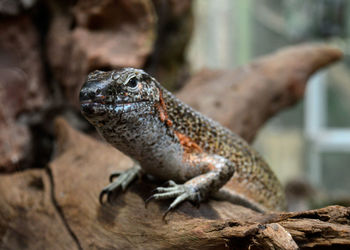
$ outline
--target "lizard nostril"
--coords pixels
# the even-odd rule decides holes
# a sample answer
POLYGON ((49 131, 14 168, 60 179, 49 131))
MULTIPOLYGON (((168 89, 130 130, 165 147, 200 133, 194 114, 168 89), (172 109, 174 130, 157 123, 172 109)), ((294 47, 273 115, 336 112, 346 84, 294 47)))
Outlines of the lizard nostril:
POLYGON ((88 91, 84 89, 83 88, 80 92, 79 97, 80 102, 90 100, 94 98, 95 97, 95 93, 91 92, 93 91, 88 91))

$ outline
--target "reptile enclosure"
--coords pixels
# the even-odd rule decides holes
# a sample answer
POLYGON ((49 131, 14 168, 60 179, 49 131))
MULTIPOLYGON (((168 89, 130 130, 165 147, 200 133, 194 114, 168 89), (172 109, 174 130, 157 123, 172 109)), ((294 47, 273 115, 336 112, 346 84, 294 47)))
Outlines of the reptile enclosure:
MULTIPOLYGON (((175 48, 170 37, 188 32, 190 28, 183 23, 167 33, 162 30, 167 24, 181 20, 191 21, 190 15, 191 1, 168 1, 167 15, 159 17, 160 1, 136 0, 105 1, 80 1, 63 4, 59 1, 52 1, 48 4, 38 2, 30 11, 19 8, 16 14, 8 14, 9 10, 1 9, 2 16, 0 46, 12 60, 2 72, 0 99, 3 108, 0 112, 1 173, 0 178, 0 249, 247 249, 350 248, 350 207, 332 206, 310 211, 260 214, 249 209, 222 201, 209 200, 196 209, 186 202, 167 217, 166 224, 161 218, 170 201, 152 202, 145 209, 144 201, 157 184, 145 179, 137 181, 125 192, 117 196, 113 205, 101 206, 98 202, 99 191, 107 184, 109 173, 131 167, 131 160, 107 144, 78 130, 89 131, 84 121, 78 116, 77 93, 87 73, 94 68, 145 67, 152 71, 160 81, 177 82, 186 68, 182 57, 184 46, 180 41, 175 48), (163 52, 171 49, 172 65, 162 64, 163 60, 168 61, 163 52), (37 15, 46 17, 49 25, 38 24, 37 15)), ((222 123, 251 143, 259 129, 270 117, 299 101, 303 96, 307 81, 314 72, 340 59, 343 54, 337 49, 322 45, 310 44, 286 48, 235 70, 203 70, 188 79, 184 87, 176 93, 178 97, 196 109, 222 123)), ((189 36, 182 35, 185 44, 189 36)))

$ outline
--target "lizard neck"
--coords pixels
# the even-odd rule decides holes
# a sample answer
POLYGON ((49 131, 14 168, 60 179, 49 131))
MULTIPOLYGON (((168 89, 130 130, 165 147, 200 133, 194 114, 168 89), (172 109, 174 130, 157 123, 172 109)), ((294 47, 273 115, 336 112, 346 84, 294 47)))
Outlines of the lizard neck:
POLYGON ((155 176, 160 176, 169 174, 168 170, 162 173, 161 167, 165 163, 169 164, 170 161, 177 165, 176 159, 181 159, 181 149, 176 136, 174 134, 164 119, 164 111, 157 102, 156 104, 150 104, 141 109, 136 110, 137 113, 125 113, 118 117, 111 117, 108 123, 102 126, 97 128, 99 132, 109 143, 122 152, 127 155, 138 161, 147 172, 155 176), (154 171, 156 170, 155 165, 160 166, 160 170, 154 171))
POLYGON ((137 115, 128 113, 124 113, 117 117, 111 117, 108 123, 98 128, 99 133, 111 144, 125 154, 137 159, 142 153, 141 151, 147 150, 151 147, 156 144, 158 137, 165 134, 162 124, 155 119, 154 110, 150 106, 142 110, 137 110, 137 115))

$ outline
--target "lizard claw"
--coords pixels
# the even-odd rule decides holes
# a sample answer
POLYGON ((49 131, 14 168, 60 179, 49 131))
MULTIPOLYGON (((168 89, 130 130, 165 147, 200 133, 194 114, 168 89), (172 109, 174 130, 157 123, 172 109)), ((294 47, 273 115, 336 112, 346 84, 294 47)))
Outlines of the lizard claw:
POLYGON ((171 212, 172 208, 168 207, 166 211, 163 213, 162 220, 165 221, 167 221, 165 219, 169 212, 171 212))
POLYGON ((99 195, 99 201, 102 206, 103 202, 103 199, 104 195, 105 195, 109 192, 106 190, 102 190, 99 195))
POLYGON ((125 191, 127 187, 131 182, 137 178, 141 169, 139 165, 135 165, 135 166, 125 171, 121 172, 115 172, 111 174, 110 179, 111 183, 101 190, 99 197, 100 204, 104 204, 103 199, 106 194, 107 196, 107 202, 110 203, 112 202, 112 196, 113 192, 120 189, 123 191, 125 191), (118 176, 117 180, 113 181, 114 177, 115 177, 118 176))
POLYGON ((117 172, 112 172, 114 173, 110 174, 109 179, 110 182, 113 182, 113 179, 116 177, 120 176, 123 172, 124 171, 115 171, 117 172))
MULTIPOLYGON (((148 205, 150 201, 151 201, 155 198, 153 194, 152 196, 151 196, 145 200, 145 207, 146 209, 148 205)), ((156 190, 155 188, 152 192, 156 190)))
POLYGON ((103 199, 106 194, 107 198, 107 202, 110 203, 111 203, 112 199, 111 200, 112 194, 112 192, 116 190, 119 186, 117 182, 112 182, 101 191, 99 197, 99 201, 102 206, 104 204, 103 199))

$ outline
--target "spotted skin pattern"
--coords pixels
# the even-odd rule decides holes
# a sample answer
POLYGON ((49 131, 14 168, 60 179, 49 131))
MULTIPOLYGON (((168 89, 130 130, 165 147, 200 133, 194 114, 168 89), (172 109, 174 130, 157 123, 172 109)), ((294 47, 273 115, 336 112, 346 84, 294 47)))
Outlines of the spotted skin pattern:
POLYGON ((228 200, 251 208, 260 211, 285 209, 285 199, 282 186, 261 156, 254 150, 240 137, 218 123, 204 116, 179 100, 171 93, 165 89, 151 76, 139 69, 127 68, 108 72, 96 71, 89 74, 80 92, 81 111, 86 118, 110 144, 132 158, 137 162, 135 166, 126 172, 116 174, 117 178, 101 192, 100 201, 106 193, 108 201, 112 192, 120 188, 125 189, 133 180, 143 173, 150 174, 160 179, 169 180, 169 187, 158 187, 151 199, 174 199, 166 213, 187 199, 193 203, 199 203, 211 196, 228 200))

